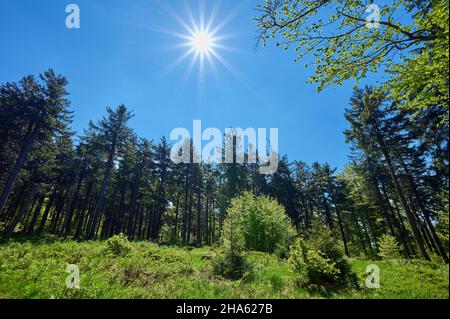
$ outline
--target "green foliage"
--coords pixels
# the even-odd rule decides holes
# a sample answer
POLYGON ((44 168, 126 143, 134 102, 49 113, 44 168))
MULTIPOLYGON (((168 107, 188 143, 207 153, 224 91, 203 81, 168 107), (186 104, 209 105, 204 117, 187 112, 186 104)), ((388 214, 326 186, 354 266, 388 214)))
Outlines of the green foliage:
POLYGON ((115 235, 107 240, 106 243, 106 247, 105 252, 110 255, 113 256, 118 257, 122 257, 127 256, 130 252, 132 248, 132 247, 128 239, 124 234, 120 233, 119 235, 115 235))
POLYGON ((223 230, 224 246, 232 250, 236 250, 245 249, 272 253, 276 250, 282 252, 283 248, 287 246, 294 233, 294 229, 289 219, 286 215, 283 207, 274 200, 264 196, 257 197, 249 192, 246 192, 232 200, 224 226, 223 230))
MULTIPOLYGON (((260 30, 260 37, 264 44, 273 38, 277 39, 277 46, 281 46, 287 50, 291 45, 295 48, 298 60, 310 53, 315 53, 316 76, 311 79, 315 82, 320 82, 320 89, 332 82, 342 83, 342 81, 351 77, 362 77, 370 70, 374 69, 383 61, 379 58, 390 46, 390 41, 395 42, 397 34, 402 34, 397 30, 382 25, 380 29, 370 29, 365 27, 365 17, 354 14, 358 12, 364 12, 366 4, 359 1, 344 2, 340 1, 324 1, 319 3, 301 0, 288 0, 284 1, 268 1, 258 6, 261 14, 255 19, 260 30), (344 64, 348 68, 339 68, 344 64), (384 37, 377 37, 381 33, 384 37), (329 32, 334 36, 328 36, 329 32), (323 42, 321 46, 316 45, 323 42)), ((381 14, 388 14, 397 9, 393 6, 392 8, 387 7, 381 14)))
MULTIPOLYGON (((0 242, 0 298, 67 298, 71 299, 84 298, 122 298, 126 299, 141 298, 227 298, 251 298, 316 298, 320 297, 339 298, 448 298, 448 266, 441 263, 435 264, 416 260, 388 261, 375 261, 381 268, 381 288, 356 290, 340 288, 327 295, 323 295, 296 285, 297 275, 287 263, 273 255, 259 252, 248 252, 245 257, 253 270, 246 280, 229 280, 214 275, 211 260, 203 257, 216 254, 209 248, 196 248, 189 251, 185 249, 162 246, 147 242, 131 242, 133 248, 127 256, 118 258, 103 254, 105 243, 101 241, 93 241, 79 242, 67 240, 62 241, 56 236, 30 240, 18 238, 0 242), (81 278, 80 289, 67 289, 65 283, 68 274, 65 270, 68 263, 79 265, 81 278)), ((360 275, 360 282, 364 282, 365 267, 374 261, 349 260, 354 271, 360 275)))
POLYGON ((431 106, 443 109, 441 120, 448 122, 448 110, 449 88, 448 84, 449 72, 449 3, 445 0, 435 0, 427 15, 416 20, 416 25, 423 30, 432 30, 439 34, 429 45, 424 45, 422 49, 417 51, 417 55, 405 56, 403 62, 394 66, 391 71, 394 75, 393 79, 386 83, 386 87, 392 91, 392 96, 399 101, 405 101, 402 107, 406 109, 417 110, 427 108, 431 106))
POLYGON ((245 257, 242 253, 234 251, 228 250, 223 254, 217 255, 213 260, 213 273, 227 279, 234 280, 243 278, 246 273, 251 269, 245 257))
POLYGON ((293 251, 289 260, 293 264, 294 270, 302 274, 303 278, 307 281, 308 284, 332 284, 338 282, 340 273, 338 269, 335 266, 334 262, 327 258, 323 253, 307 248, 303 242, 299 241, 299 243, 294 246, 293 251))
MULTIPOLYGON (((310 79, 311 83, 318 84, 319 91, 332 84, 340 84, 349 79, 360 80, 375 72, 382 70, 392 73, 393 77, 386 82, 386 91, 392 91, 393 100, 405 102, 403 107, 415 110, 436 107, 448 110, 449 46, 449 5, 447 0, 408 1, 404 0, 395 0, 387 4, 373 3, 379 7, 379 27, 367 27, 370 10, 366 1, 330 1, 286 0, 283 1, 264 1, 258 6, 259 16, 255 18, 259 31, 259 36, 264 46, 270 41, 276 40, 276 45, 286 49, 293 48, 296 54, 296 62, 308 56, 314 58, 315 73, 310 79)), ((443 112, 443 118, 448 124, 448 112, 443 112)))
POLYGON ((383 234, 380 238, 378 242, 379 252, 379 256, 383 259, 397 259, 401 258, 401 255, 399 246, 396 239, 391 235, 387 234, 383 234))
POLYGON ((291 254, 289 260, 295 271, 301 274, 303 280, 308 284, 329 286, 330 285, 344 285, 350 283, 355 283, 354 275, 351 271, 350 266, 344 256, 342 249, 337 243, 330 230, 322 225, 318 222, 314 222, 310 232, 308 234, 306 239, 298 239, 291 249, 291 254))

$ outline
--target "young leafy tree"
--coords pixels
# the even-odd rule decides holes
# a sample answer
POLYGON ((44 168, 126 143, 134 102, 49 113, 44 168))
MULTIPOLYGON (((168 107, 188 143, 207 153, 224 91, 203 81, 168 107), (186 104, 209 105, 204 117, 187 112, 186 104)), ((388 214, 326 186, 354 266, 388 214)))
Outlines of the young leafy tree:
POLYGON ((223 238, 225 246, 233 251, 238 251, 244 249, 274 253, 277 249, 286 248, 290 241, 295 234, 295 231, 290 220, 287 216, 282 205, 278 204, 276 200, 263 196, 257 197, 249 192, 244 192, 243 194, 232 199, 224 225, 223 232, 223 238))

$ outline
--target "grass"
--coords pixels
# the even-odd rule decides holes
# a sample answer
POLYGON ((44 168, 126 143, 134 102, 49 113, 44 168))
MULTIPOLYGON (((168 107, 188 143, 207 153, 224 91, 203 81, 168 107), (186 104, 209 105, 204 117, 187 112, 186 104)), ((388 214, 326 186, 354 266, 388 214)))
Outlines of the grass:
POLYGON ((449 270, 447 265, 416 260, 407 260, 373 261, 350 259, 353 271, 359 276, 361 288, 326 290, 313 290, 298 285, 298 275, 292 271, 287 262, 272 255, 256 252, 248 252, 248 259, 254 269, 242 279, 237 281, 226 280, 213 274, 212 267, 212 260, 217 251, 208 247, 190 249, 158 245, 146 242, 134 242, 128 256, 115 257, 107 253, 105 241, 79 242, 51 237, 37 238, 19 238, 0 242, 0 298, 146 298, 288 298, 449 298, 448 282, 449 270), (381 289, 364 289, 365 271, 368 264, 377 264, 381 270, 381 289), (77 264, 81 275, 80 289, 67 289, 65 283, 68 275, 65 271, 68 264, 77 264))

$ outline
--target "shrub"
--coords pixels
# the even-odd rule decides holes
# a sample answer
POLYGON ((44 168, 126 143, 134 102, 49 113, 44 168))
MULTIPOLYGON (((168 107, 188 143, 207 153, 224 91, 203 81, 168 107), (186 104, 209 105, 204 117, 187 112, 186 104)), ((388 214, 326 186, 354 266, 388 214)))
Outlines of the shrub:
POLYGON ((336 268, 334 263, 329 259, 325 257, 322 253, 314 250, 307 250, 302 257, 295 260, 295 267, 298 272, 303 272, 304 276, 303 277, 307 279, 307 282, 315 284, 331 284, 339 281, 340 271, 336 268))
POLYGON ((298 239, 291 249, 289 261, 295 271, 301 274, 306 283, 323 286, 353 284, 357 283, 356 275, 351 272, 350 266, 345 257, 341 247, 337 243, 330 230, 319 223, 314 223, 306 238, 298 239))
POLYGON ((235 249, 245 249, 272 253, 276 251, 282 251, 282 247, 287 247, 290 240, 294 233, 294 229, 282 206, 274 200, 264 196, 258 198, 249 192, 245 192, 240 196, 233 199, 230 207, 227 212, 227 217, 224 224, 223 233, 224 243, 225 247, 235 249))
POLYGON ((379 256, 383 259, 400 259, 401 257, 399 246, 395 238, 391 235, 387 234, 383 234, 380 238, 378 242, 379 252, 379 256))
POLYGON ((127 256, 130 252, 132 247, 130 243, 125 235, 121 233, 122 234, 116 235, 115 235, 107 240, 106 243, 106 248, 105 250, 107 254, 116 257, 122 256, 121 257, 127 256))
POLYGON ((240 279, 250 270, 250 266, 245 257, 242 253, 236 251, 228 250, 225 254, 217 255, 213 260, 213 274, 221 276, 227 279, 235 280, 240 279))

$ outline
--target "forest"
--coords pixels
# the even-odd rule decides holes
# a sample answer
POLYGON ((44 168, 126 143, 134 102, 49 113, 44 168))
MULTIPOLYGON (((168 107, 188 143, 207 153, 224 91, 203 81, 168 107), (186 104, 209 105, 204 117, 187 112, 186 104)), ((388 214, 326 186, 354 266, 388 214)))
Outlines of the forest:
MULTIPOLYGON (((310 81, 320 89, 351 79, 361 79, 385 65, 393 75, 386 83, 356 85, 344 110, 349 129, 343 133, 351 149, 348 162, 341 171, 325 163, 307 163, 280 153, 277 171, 271 175, 258 174, 259 164, 240 163, 173 163, 170 158, 171 144, 165 136, 156 141, 136 134, 128 122, 135 116, 131 106, 119 105, 106 108, 101 120, 88 122, 82 134, 71 131, 73 116, 68 88, 69 80, 51 69, 0 84, 0 247, 27 240, 73 242, 85 245, 106 241, 115 255, 127 254, 133 245, 148 241, 154 250, 175 247, 202 251, 208 246, 224 252, 221 260, 214 262, 214 269, 225 278, 240 279, 247 270, 246 251, 269 253, 289 262, 295 271, 307 273, 308 283, 329 284, 345 280, 354 283, 346 260, 388 260, 419 261, 446 267, 448 299, 449 216, 448 103, 448 3, 444 1, 398 1, 405 11, 415 17, 411 25, 402 26, 389 20, 380 22, 385 31, 384 36, 369 41, 359 18, 352 15, 360 5, 346 9, 330 19, 347 27, 332 37, 324 36, 312 22, 317 12, 327 7, 328 1, 316 2, 292 0, 288 1, 269 1, 259 6, 256 21, 262 43, 267 45, 277 38, 277 46, 296 50, 298 61, 311 52, 317 55, 316 70, 310 81), (395 51, 406 54, 399 60, 389 58, 395 51)), ((241 141, 231 134, 224 138, 233 144, 233 157, 238 156, 241 141)), ((5 292, 0 278, 0 295, 5 292)), ((325 18, 322 24, 323 29, 329 26, 325 18)), ((193 152, 192 141, 186 140, 193 152)))
POLYGON ((382 234, 391 234, 400 244, 404 257, 419 256, 429 261, 431 252, 448 262, 445 227, 448 216, 448 186, 447 137, 445 125, 438 126, 443 114, 439 108, 426 109, 411 122, 412 112, 395 109, 384 93, 373 87, 355 90, 345 114, 352 128, 344 133, 353 150, 350 162, 340 174, 327 164, 315 163, 308 165, 300 161, 290 161, 287 156, 280 157, 277 173, 268 176, 259 174, 257 164, 224 163, 220 164, 173 164, 170 158, 170 145, 164 137, 156 142, 137 137, 127 123, 133 115, 124 105, 107 109, 105 117, 97 123, 91 123, 76 143, 69 128, 71 116, 66 88, 67 80, 50 70, 37 77, 28 76, 15 83, 3 84, 1 88, 2 115, 1 174, 3 188, 0 201, 3 238, 16 232, 29 235, 48 234, 86 239, 107 238, 122 232, 131 239, 186 245, 214 244, 218 239, 231 199, 245 191, 274 198, 281 203, 298 232, 306 231, 315 219, 325 224, 342 243, 347 256, 374 256, 378 253, 377 242, 382 234))

